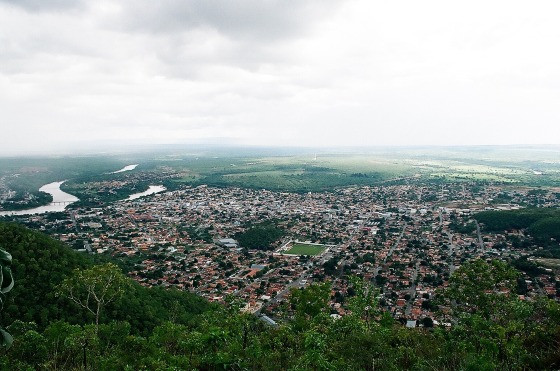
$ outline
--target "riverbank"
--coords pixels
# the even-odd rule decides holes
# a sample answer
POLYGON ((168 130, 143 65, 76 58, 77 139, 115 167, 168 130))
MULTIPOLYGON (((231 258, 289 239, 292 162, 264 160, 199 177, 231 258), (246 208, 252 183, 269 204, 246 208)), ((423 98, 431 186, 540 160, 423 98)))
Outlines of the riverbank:
POLYGON ((79 201, 77 197, 61 190, 60 187, 65 181, 60 181, 43 185, 39 190, 40 191, 51 195, 52 200, 49 204, 33 208, 18 210, 1 211, 0 216, 9 215, 24 215, 39 214, 49 212, 58 212, 63 211, 70 204, 79 201))
POLYGON ((150 185, 148 189, 148 190, 130 195, 127 200, 133 200, 149 195, 165 191, 167 189, 162 185, 150 185))

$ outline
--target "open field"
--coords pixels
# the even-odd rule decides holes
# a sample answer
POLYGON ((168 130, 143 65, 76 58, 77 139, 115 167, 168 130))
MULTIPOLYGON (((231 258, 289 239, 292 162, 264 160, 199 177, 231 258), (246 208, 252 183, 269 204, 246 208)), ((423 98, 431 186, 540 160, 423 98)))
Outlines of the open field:
POLYGON ((312 256, 321 254, 325 249, 325 247, 317 245, 312 245, 300 243, 295 243, 290 249, 285 252, 286 254, 299 255, 308 255, 312 256))
POLYGON ((560 259, 546 258, 536 258, 533 260, 537 263, 549 268, 556 269, 560 269, 560 259))
POLYGON ((471 182, 508 184, 512 186, 547 187, 557 187, 560 182, 560 147, 501 147, 483 146, 479 147, 438 147, 369 149, 362 152, 331 152, 309 149, 177 148, 130 154, 31 158, 0 158, 0 200, 15 196, 21 198, 29 194, 37 195, 39 187, 50 182, 64 180, 63 190, 77 196, 84 202, 93 198, 102 203, 124 198, 136 189, 146 189, 149 183, 163 183, 167 189, 172 190, 185 186, 207 185, 221 187, 236 187, 300 193, 330 191, 340 187, 388 185, 397 182, 423 182, 427 184, 454 182, 471 182), (129 164, 140 164, 134 171, 114 174, 109 174, 129 164))

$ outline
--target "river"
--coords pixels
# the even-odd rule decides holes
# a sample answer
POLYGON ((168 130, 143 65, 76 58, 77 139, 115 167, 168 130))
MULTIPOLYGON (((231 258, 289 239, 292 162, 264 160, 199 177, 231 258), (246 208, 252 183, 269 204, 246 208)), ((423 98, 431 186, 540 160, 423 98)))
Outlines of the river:
POLYGON ((128 200, 134 200, 139 198, 145 196, 161 192, 166 190, 165 186, 159 185, 150 185, 148 190, 147 190, 143 192, 133 194, 128 197, 128 200))
POLYGON ((111 174, 115 174, 128 171, 134 170, 139 164, 131 164, 133 165, 128 165, 119 170, 109 173, 111 174))
POLYGON ((0 211, 0 216, 7 215, 21 215, 40 214, 48 212, 61 212, 71 203, 78 201, 78 198, 61 190, 60 187, 65 181, 60 181, 47 184, 42 187, 38 190, 51 194, 53 198, 53 201, 47 205, 42 206, 30 209, 7 211, 0 211))

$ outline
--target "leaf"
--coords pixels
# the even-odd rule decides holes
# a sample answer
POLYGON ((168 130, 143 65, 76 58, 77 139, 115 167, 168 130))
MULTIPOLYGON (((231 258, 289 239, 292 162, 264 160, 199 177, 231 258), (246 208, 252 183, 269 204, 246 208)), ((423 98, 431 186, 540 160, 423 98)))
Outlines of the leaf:
POLYGON ((7 332, 3 329, 0 328, 0 341, 2 346, 6 348, 8 348, 12 345, 13 341, 13 337, 7 332))
POLYGON ((4 266, 5 265, 10 265, 12 261, 12 257, 10 253, 9 253, 3 249, 0 249, 0 265, 4 266))
POLYGON ((6 293, 10 291, 14 286, 14 282, 11 270, 9 267, 1 267, 2 275, 2 281, 0 284, 0 292, 2 293, 6 293))

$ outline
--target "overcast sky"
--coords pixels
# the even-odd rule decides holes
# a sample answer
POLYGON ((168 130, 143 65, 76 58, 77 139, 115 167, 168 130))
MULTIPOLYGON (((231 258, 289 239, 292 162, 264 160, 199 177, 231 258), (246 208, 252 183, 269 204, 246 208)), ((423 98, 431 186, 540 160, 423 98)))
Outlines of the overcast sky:
POLYGON ((104 143, 205 143, 296 146, 455 145, 464 144, 531 144, 560 143, 560 1, 457 1, 211 0, 121 0, 0 0, 0 154, 31 151, 68 150, 104 143))

